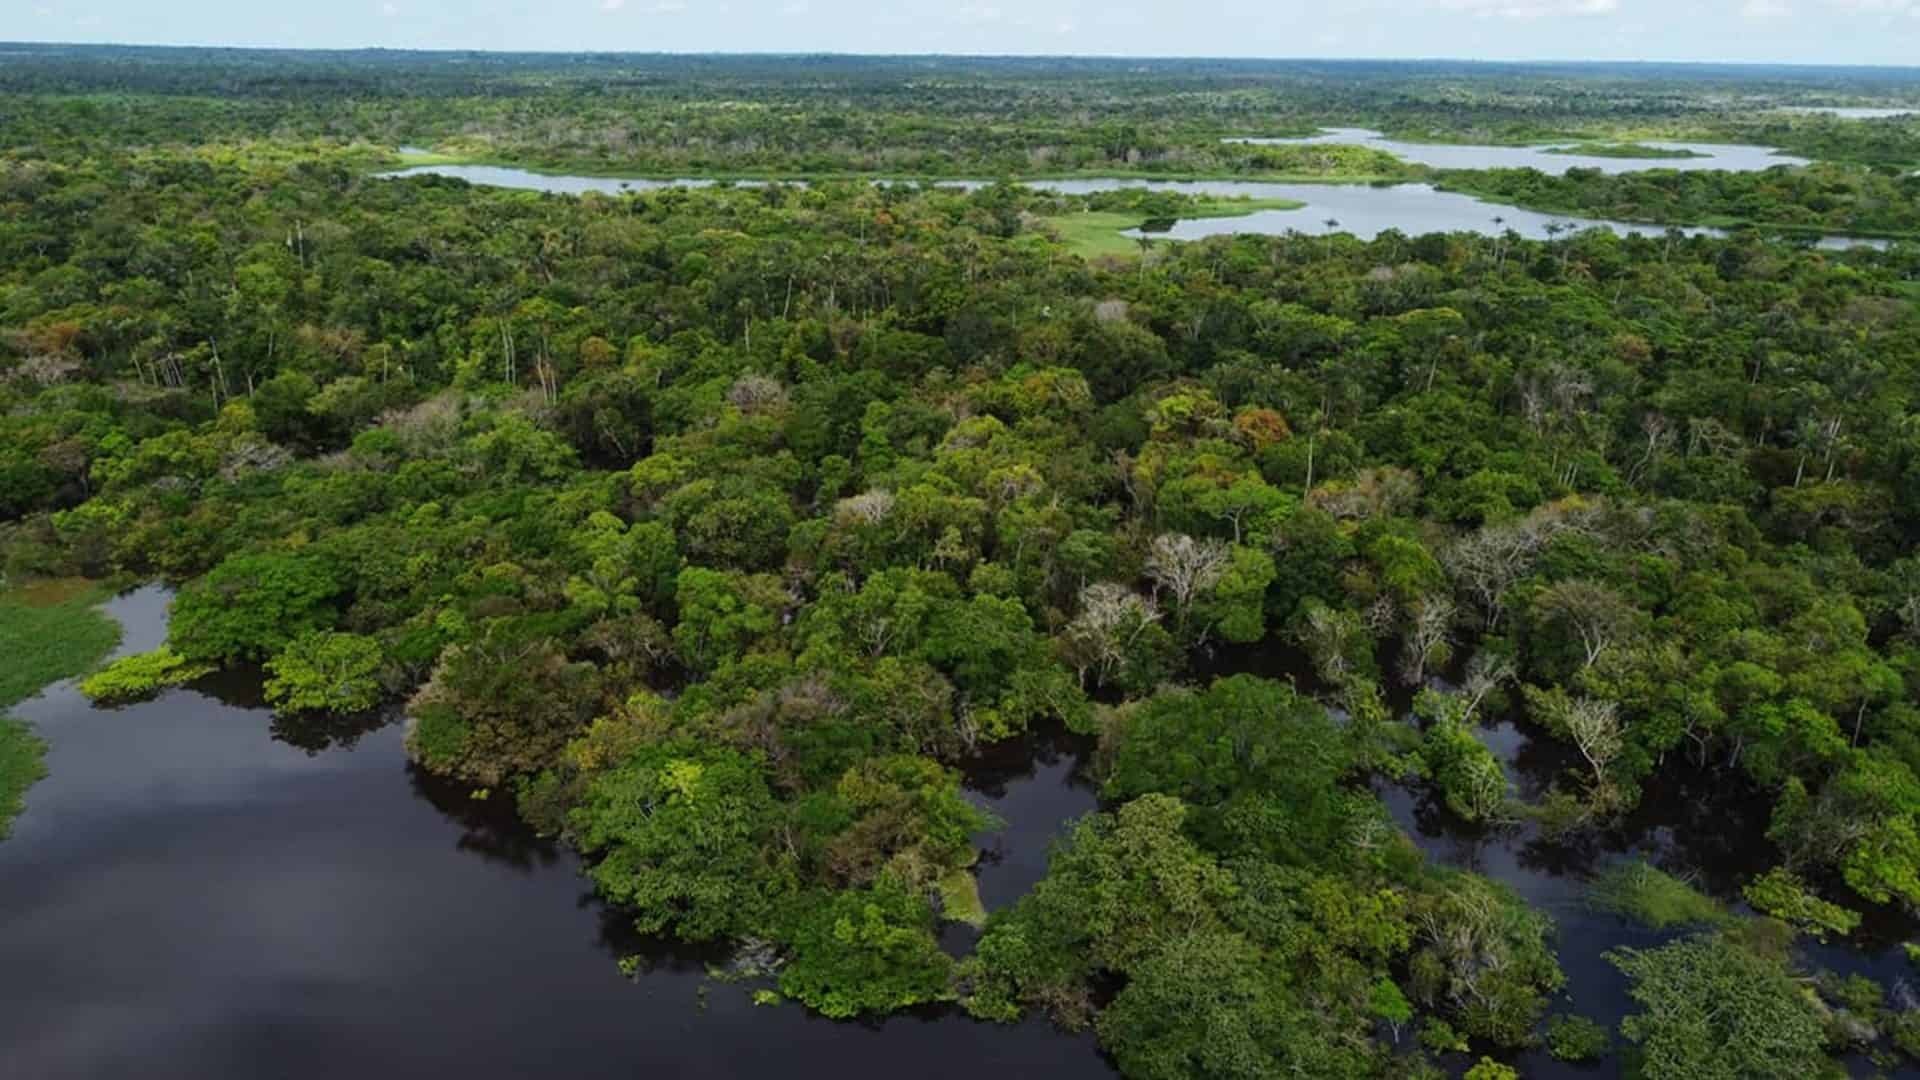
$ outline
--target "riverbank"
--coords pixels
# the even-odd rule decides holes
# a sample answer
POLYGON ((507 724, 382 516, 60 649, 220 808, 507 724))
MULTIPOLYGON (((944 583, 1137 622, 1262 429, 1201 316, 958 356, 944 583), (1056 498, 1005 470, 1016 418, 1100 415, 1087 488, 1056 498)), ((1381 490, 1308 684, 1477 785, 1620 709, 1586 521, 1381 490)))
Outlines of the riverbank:
POLYGON ((1768 221, 1728 214, 1711 213, 1664 216, 1631 213, 1623 208, 1591 208, 1549 199, 1516 200, 1511 193, 1489 183, 1487 175, 1468 172, 1443 172, 1436 177, 1434 185, 1438 190, 1472 197, 1493 205, 1510 206, 1535 212, 1579 217, 1600 216, 1612 221, 1656 227, 1687 229, 1708 229, 1726 232, 1750 230, 1773 235, 1814 239, 1849 238, 1867 241, 1920 241, 1920 231, 1878 228, 1870 226, 1846 226, 1768 221))
MULTIPOLYGON (((1130 230, 1142 229, 1151 220, 1136 212, 1090 210, 1047 218, 1068 250, 1084 258, 1130 256, 1141 250, 1140 239, 1123 234, 1130 230)), ((1304 209, 1308 203, 1284 198, 1245 198, 1241 199, 1208 199, 1195 202, 1179 216, 1182 221, 1241 218, 1265 211, 1290 211, 1304 209)))
MULTIPOLYGON (((521 822, 509 798, 474 799, 470 785, 438 779, 410 765, 390 713, 346 721, 278 719, 259 703, 258 673, 232 672, 115 709, 96 706, 66 683, 21 706, 49 743, 49 775, 12 841, 0 845, 0 946, 18 1002, 0 1015, 12 1075, 40 1077, 140 1074, 316 1080, 348 1073, 414 1072, 490 1080, 559 1073, 588 1080, 639 1075, 773 1077, 808 1062, 840 1062, 847 1076, 964 1080, 994 1070, 1066 1080, 1111 1080, 1116 1074, 1089 1032, 1065 1033, 1037 1016, 1011 1026, 976 1022, 954 1007, 931 1007, 863 1023, 836 1023, 800 1008, 756 1005, 752 984, 719 980, 728 952, 638 936, 628 915, 583 892, 580 857, 521 822)), ((968 797, 1006 823, 979 838, 978 895, 990 910, 1030 891, 1067 821, 1095 809, 1094 791, 1082 778, 1086 745, 1034 736, 989 747, 963 766, 968 797)), ((107 602, 131 649, 150 650, 166 637, 169 592, 150 585, 107 602)), ((954 923, 955 941, 970 947, 973 929, 954 923)))
POLYGON ((7 661, 0 669, 0 839, 8 835, 14 818, 22 811, 27 790, 45 776, 45 743, 29 726, 6 712, 53 682, 85 673, 109 653, 121 638, 119 625, 98 610, 107 593, 99 584, 75 578, 35 583, 0 594, 0 653, 7 661))

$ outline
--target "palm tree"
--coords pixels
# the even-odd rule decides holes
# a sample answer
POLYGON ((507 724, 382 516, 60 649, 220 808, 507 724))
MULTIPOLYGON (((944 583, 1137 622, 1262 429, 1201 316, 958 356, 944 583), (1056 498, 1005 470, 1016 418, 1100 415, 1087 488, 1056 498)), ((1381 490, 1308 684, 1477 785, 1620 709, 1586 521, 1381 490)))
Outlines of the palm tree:
POLYGON ((1336 218, 1328 218, 1323 223, 1327 229, 1327 248, 1326 257, 1330 261, 1333 248, 1333 236, 1340 227, 1341 223, 1336 218))
POLYGON ((1154 244, 1154 240, 1146 235, 1136 235, 1134 239, 1140 251, 1140 277, 1144 280, 1144 274, 1147 266, 1148 256, 1154 244))

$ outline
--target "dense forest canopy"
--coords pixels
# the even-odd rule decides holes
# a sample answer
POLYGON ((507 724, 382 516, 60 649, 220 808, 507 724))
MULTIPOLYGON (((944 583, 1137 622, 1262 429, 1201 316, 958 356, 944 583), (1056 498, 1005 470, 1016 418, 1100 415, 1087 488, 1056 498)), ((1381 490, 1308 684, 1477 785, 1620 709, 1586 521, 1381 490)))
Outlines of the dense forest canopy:
MULTIPOLYGON (((262 665, 267 699, 289 715, 404 705, 410 754, 590 854, 592 884, 644 933, 746 946, 774 994, 839 1019, 949 1002, 994 1022, 1036 1013, 1093 1030, 1128 1077, 1434 1075, 1540 1046, 1571 1060, 1621 1047, 1653 1077, 1806 1074, 1844 1053, 1920 1053, 1920 1003, 1806 971, 1794 939, 1901 922, 1920 902, 1920 248, 1823 253, 1760 238, 1225 237, 1089 262, 1063 249, 1053 221, 1090 203, 1003 183, 972 191, 851 181, 566 197, 370 175, 402 140, 481 146, 490 154, 657 169, 928 170, 1058 168, 1219 166, 1220 135, 1350 120, 1459 136, 1663 130, 1824 150, 1847 184, 1904 184, 1885 231, 1911 227, 1911 184, 1861 162, 1920 157, 1920 125, 1754 116, 1726 94, 1811 102, 1919 92, 1911 72, 827 58, 435 56, 20 48, 0 68, 0 558, 8 584, 73 575, 178 584, 168 645, 108 666, 87 693, 124 700, 225 667, 262 665), (1491 878, 1423 856, 1383 804, 1384 785, 1408 785, 1460 823, 1531 832, 1543 852, 1599 845, 1663 788, 1692 784, 1763 805, 1742 914, 1613 955, 1637 1006, 1615 1038, 1568 997, 1551 917, 1491 878), (1062 728, 1096 744, 1102 808, 1060 838, 1047 876, 957 957, 940 947, 941 920, 978 918, 971 837, 989 824, 954 772, 980 746, 1062 728), (1497 718, 1546 734, 1567 762, 1547 791, 1518 791, 1483 735, 1497 718)), ((1687 883, 1647 866, 1611 891, 1626 912, 1693 902, 1687 883)), ((1818 170, 1770 180, 1765 196, 1819 218, 1818 170)), ((1534 180, 1584 206, 1602 179, 1534 180)))

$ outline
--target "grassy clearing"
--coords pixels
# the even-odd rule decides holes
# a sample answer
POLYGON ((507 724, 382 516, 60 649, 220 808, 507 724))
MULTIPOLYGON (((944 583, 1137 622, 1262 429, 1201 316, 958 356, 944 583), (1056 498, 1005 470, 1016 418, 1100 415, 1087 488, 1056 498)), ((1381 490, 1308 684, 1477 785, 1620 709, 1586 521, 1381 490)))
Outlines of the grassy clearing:
POLYGON ((0 840, 9 834, 12 821, 23 809, 25 791, 46 774, 43 759, 45 745, 25 723, 0 715, 0 840))
MULTIPOLYGON (((1091 211, 1063 215, 1048 219, 1064 245, 1075 254, 1085 258, 1138 255, 1140 247, 1136 240, 1120 234, 1143 224, 1145 217, 1138 212, 1091 211)), ((1182 216, 1182 220, 1240 217, 1267 210, 1296 210, 1304 207, 1306 203, 1284 199, 1220 199, 1197 202, 1182 216)))
POLYGON ((944 875, 938 883, 941 900, 941 910, 946 919, 979 927, 984 926, 988 914, 979 893, 977 880, 968 868, 957 868, 944 875))
POLYGON ((412 167, 446 165, 479 164, 480 162, 463 155, 442 153, 418 148, 406 148, 395 152, 394 156, 398 158, 403 167, 412 167))
POLYGON ((96 609, 106 594, 90 582, 70 580, 35 584, 0 595, 0 655, 7 659, 0 667, 0 709, 8 708, 57 680, 84 673, 98 663, 119 641, 120 631, 116 623, 96 609))
POLYGON ((1683 881, 1644 862, 1635 861, 1615 864, 1603 872, 1590 887, 1589 901, 1597 908, 1630 918, 1656 930, 1693 925, 1724 925, 1731 919, 1720 904, 1683 881))
MULTIPOLYGON (((0 655, 7 659, 0 667, 0 710, 5 710, 53 682, 85 672, 99 662, 119 641, 120 629, 116 623, 96 609, 105 594, 95 583, 72 579, 37 583, 0 594, 0 655)), ((44 743, 23 723, 0 714, 0 837, 4 837, 22 806, 26 789, 44 775, 44 743)))

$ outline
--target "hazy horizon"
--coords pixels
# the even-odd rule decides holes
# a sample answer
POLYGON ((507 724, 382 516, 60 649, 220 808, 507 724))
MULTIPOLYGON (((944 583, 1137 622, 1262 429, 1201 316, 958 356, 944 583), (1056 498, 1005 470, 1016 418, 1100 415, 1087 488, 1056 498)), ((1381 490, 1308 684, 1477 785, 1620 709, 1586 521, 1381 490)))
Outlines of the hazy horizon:
POLYGON ((1358 0, 1325 11, 1300 1, 1222 0, 1208 8, 1160 3, 1102 5, 1086 0, 1032 0, 1003 6, 996 0, 902 0, 881 11, 846 0, 360 0, 330 5, 267 5, 239 0, 201 0, 160 7, 138 0, 26 0, 18 10, 0 13, 0 39, 21 44, 515 52, 1041 56, 1158 59, 1440 60, 1539 63, 1618 62, 1913 67, 1920 54, 1920 0, 1717 0, 1704 4, 1657 3, 1652 0, 1358 0))

